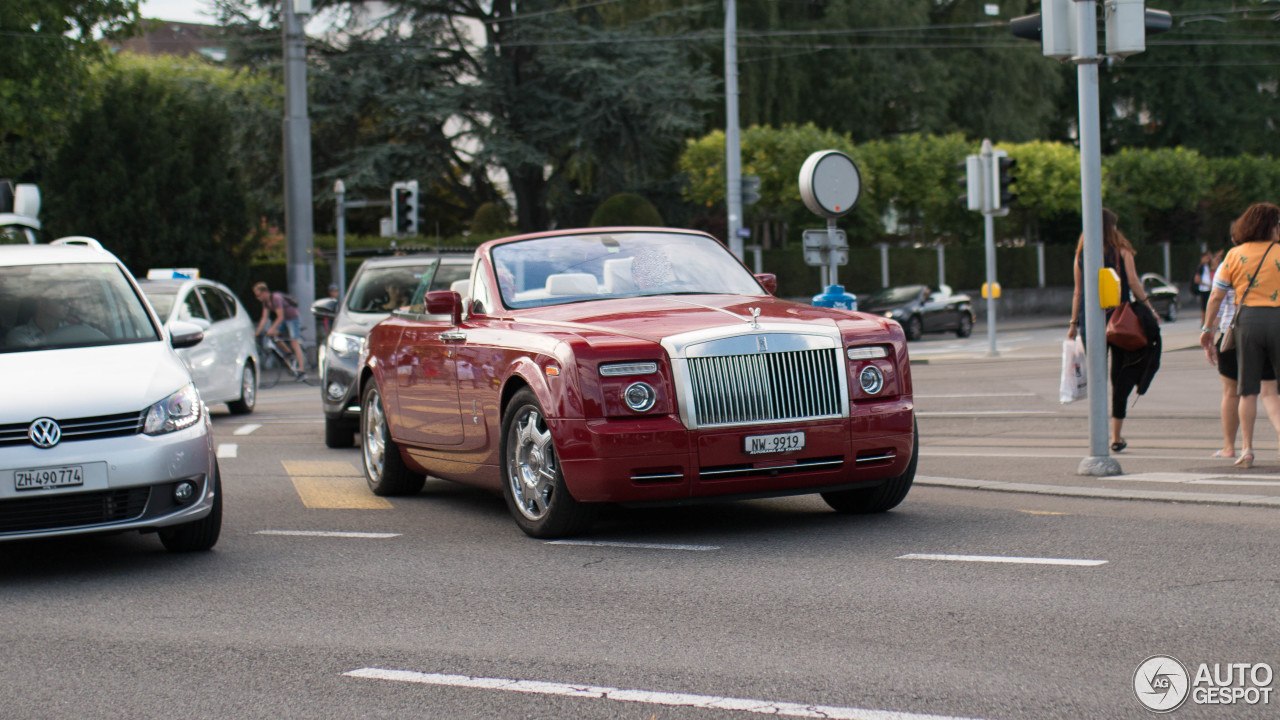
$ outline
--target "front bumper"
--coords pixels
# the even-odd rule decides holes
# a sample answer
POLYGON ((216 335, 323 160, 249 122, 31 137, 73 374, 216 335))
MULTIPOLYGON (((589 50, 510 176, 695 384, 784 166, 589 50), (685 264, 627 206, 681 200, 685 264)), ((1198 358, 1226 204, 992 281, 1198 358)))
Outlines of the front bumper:
POLYGON ((0 541, 132 530, 151 530, 191 522, 205 517, 213 508, 214 492, 211 481, 217 469, 207 408, 202 421, 187 429, 159 436, 140 435, 63 443, 47 451, 33 447, 7 448, 0 456, 0 541), (75 487, 22 490, 15 489, 15 471, 21 469, 76 466, 84 467, 84 485, 75 487), (182 481, 192 481, 198 490, 184 504, 176 502, 172 489, 182 481))
POLYGON ((354 423, 358 423, 360 413, 356 382, 356 373, 359 359, 358 355, 343 357, 338 355, 325 346, 320 346, 321 392, 322 408, 326 419, 354 423))
POLYGON ((903 474, 911 459, 914 436, 914 411, 911 399, 899 399, 857 404, 849 418, 755 426, 687 430, 675 416, 626 420, 548 419, 548 425, 555 439, 562 472, 570 492, 578 501, 621 503, 676 502, 708 498, 803 494, 879 482, 903 474), (797 452, 750 455, 744 449, 747 436, 804 431, 805 447, 797 452))

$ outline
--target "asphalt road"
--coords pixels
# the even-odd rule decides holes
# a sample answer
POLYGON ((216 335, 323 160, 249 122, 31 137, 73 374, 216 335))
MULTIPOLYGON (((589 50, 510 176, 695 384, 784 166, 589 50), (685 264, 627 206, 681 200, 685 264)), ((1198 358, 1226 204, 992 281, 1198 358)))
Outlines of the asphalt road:
MULTIPOLYGON (((919 483, 898 510, 876 517, 839 517, 815 496, 682 508, 610 511, 586 544, 553 544, 524 537, 496 495, 432 480, 419 496, 381 501, 363 488, 358 451, 325 449, 315 387, 282 386, 263 392, 257 413, 244 419, 215 408, 226 501, 222 540, 209 554, 167 555, 154 537, 133 535, 0 545, 0 716, 19 718, 732 718, 767 713, 796 717, 1133 718, 1150 716, 1133 693, 1135 670, 1150 655, 1173 655, 1194 675, 1200 663, 1267 663, 1279 669, 1280 507, 1267 506, 1280 476, 1274 435, 1260 419, 1260 468, 1244 473, 1207 457, 1217 446, 1217 379, 1196 351, 1175 349, 1187 327, 1170 325, 1164 369, 1125 427, 1131 446, 1119 457, 1127 475, 1096 480, 1073 474, 1088 442, 1084 405, 1058 405, 1056 395, 1061 331, 1026 323, 1003 330, 1001 356, 988 358, 982 325, 968 341, 933 336, 911 345, 922 441, 919 483)), ((1173 718, 1272 718, 1280 697, 1267 705, 1184 705, 1173 718)))

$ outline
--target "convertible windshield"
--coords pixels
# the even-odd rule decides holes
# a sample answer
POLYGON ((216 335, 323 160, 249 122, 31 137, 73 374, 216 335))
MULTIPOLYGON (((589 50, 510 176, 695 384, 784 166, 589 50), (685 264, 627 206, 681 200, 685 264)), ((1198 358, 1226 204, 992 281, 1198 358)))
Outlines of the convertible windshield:
POLYGON ((77 263, 0 267, 0 353, 119 344, 160 340, 159 335, 146 310, 142 299, 133 289, 120 268, 115 263, 77 263))
POLYGON ((504 303, 511 308, 528 308, 588 300, 670 294, 715 294, 760 295, 765 293, 758 282, 720 243, 709 237, 677 233, 647 232, 615 232, 554 236, 498 245, 493 248, 492 257, 504 303))
POLYGON ((913 285, 897 287, 885 288, 871 295, 864 303, 867 307, 889 305, 905 303, 917 298, 925 287, 921 285, 913 285))

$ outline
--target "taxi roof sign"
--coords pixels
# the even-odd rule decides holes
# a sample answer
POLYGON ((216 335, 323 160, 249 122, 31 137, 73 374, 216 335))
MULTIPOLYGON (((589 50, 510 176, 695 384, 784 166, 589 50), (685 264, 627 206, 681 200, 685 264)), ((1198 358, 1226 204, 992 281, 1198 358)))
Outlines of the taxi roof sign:
POLYGON ((201 277, 198 268, 153 268, 148 270, 147 279, 195 279, 201 277))

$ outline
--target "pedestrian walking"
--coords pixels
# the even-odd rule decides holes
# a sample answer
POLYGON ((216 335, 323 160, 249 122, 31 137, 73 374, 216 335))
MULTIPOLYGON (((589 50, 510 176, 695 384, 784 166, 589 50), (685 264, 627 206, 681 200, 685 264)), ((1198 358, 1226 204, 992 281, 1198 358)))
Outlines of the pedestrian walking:
POLYGON ((1272 369, 1280 366, 1280 252, 1273 251, 1280 236, 1280 206, 1266 202, 1250 205, 1231 225, 1231 238, 1235 246, 1227 253, 1221 266, 1220 280, 1215 280, 1207 308, 1207 321, 1201 328, 1200 344, 1208 353, 1220 328, 1231 329, 1236 350, 1238 410, 1243 450, 1233 464, 1247 469, 1254 465, 1253 433, 1264 367, 1269 363, 1272 369), (1238 300, 1232 325, 1220 326, 1217 315, 1228 289, 1233 289, 1238 300))
MULTIPOLYGON (((1211 347, 1206 349, 1206 356, 1210 363, 1216 366, 1222 382, 1222 397, 1220 411, 1223 436, 1223 448, 1213 453, 1213 458, 1235 458, 1235 442, 1240 424, 1238 384, 1238 358, 1236 347, 1222 350, 1220 332, 1211 347)), ((1274 368, 1268 362, 1261 370, 1260 398, 1268 418, 1280 435, 1280 401, 1274 368)), ((1217 314, 1218 328, 1230 327, 1235 311, 1235 293, 1233 288, 1228 287, 1217 314)), ((1220 261, 1216 268, 1214 282, 1225 282, 1220 261)), ((1214 257, 1222 255, 1220 250, 1214 257)))
MULTIPOLYGON (((1145 394, 1158 369, 1162 344, 1156 316, 1137 273, 1134 260, 1135 252, 1129 240, 1118 230, 1118 217, 1110 209, 1103 209, 1103 252, 1104 266, 1116 270, 1120 279, 1120 302, 1131 304, 1141 323, 1148 340, 1147 346, 1141 350, 1131 351, 1109 344, 1107 350, 1110 357, 1110 381, 1112 388, 1110 431, 1111 450, 1118 453, 1128 447, 1122 433, 1129 395, 1136 389, 1139 395, 1145 394)), ((1084 238, 1082 234, 1075 254, 1073 306, 1067 339, 1084 338, 1083 255, 1084 238)), ((1108 309, 1105 316, 1108 320, 1115 309, 1108 309)))
POLYGON ((1191 285, 1197 295, 1200 307, 1201 319, 1201 326, 1205 325, 1207 303, 1212 288, 1214 271, 1214 254, 1206 250, 1202 255, 1193 276, 1191 285))

